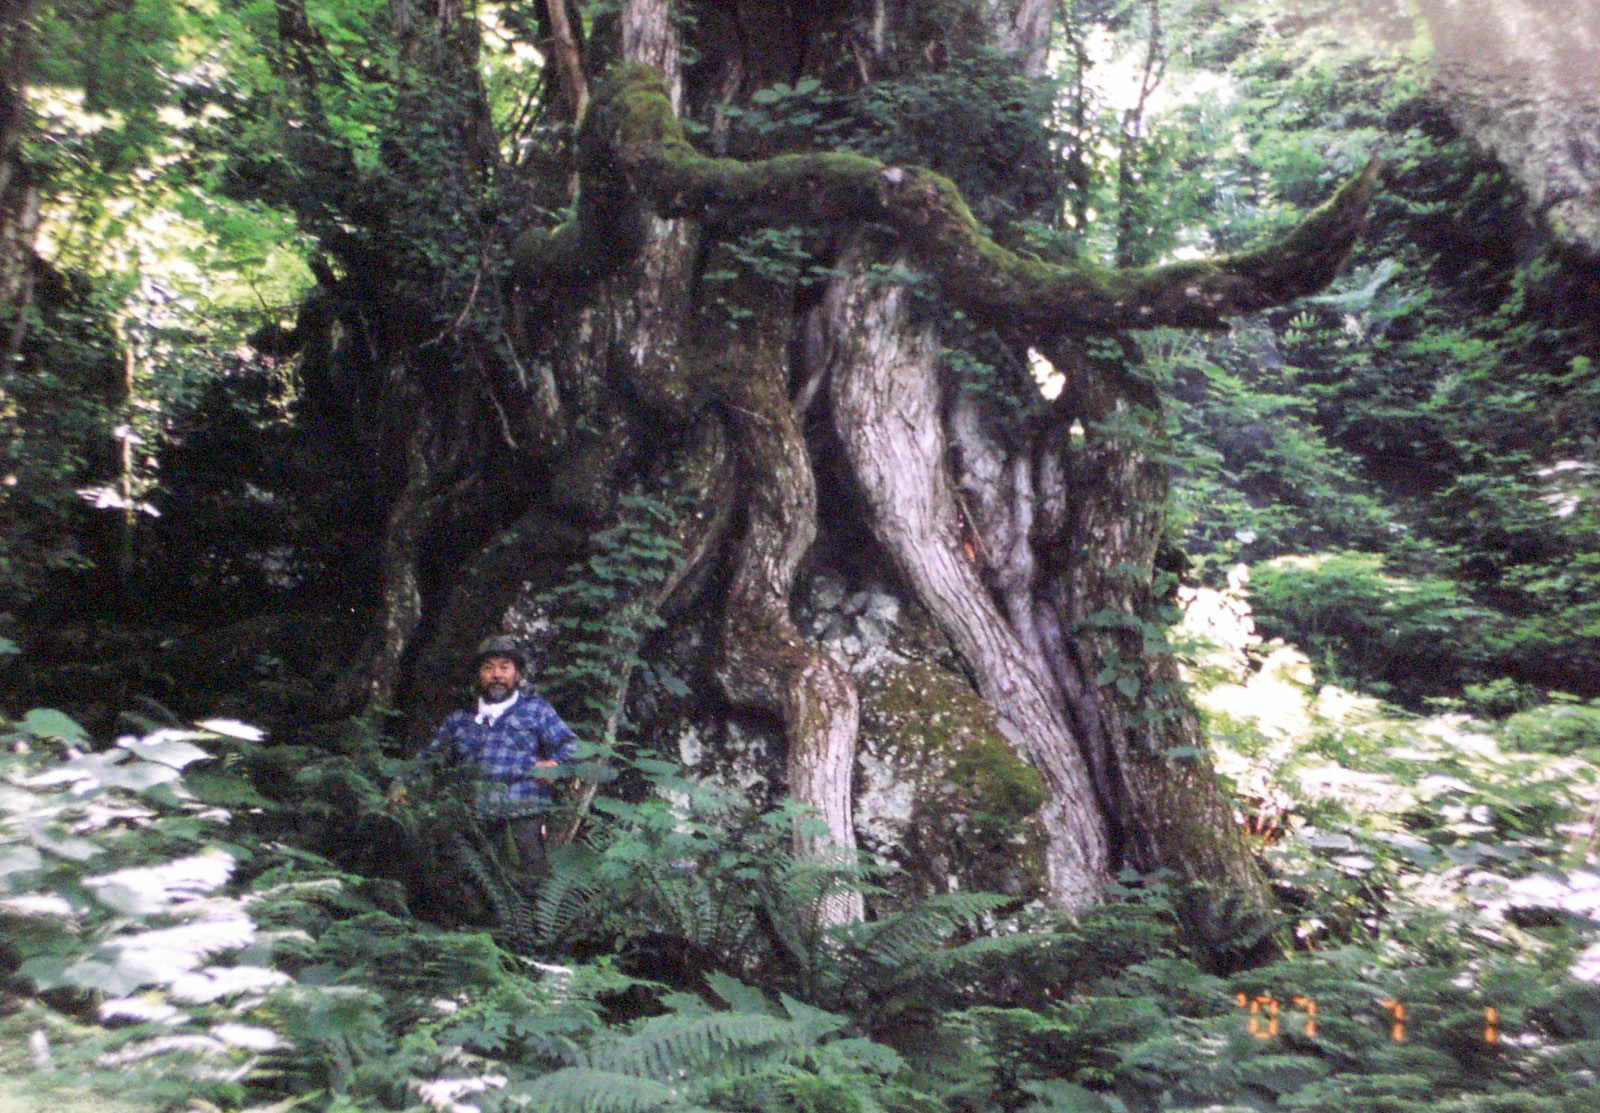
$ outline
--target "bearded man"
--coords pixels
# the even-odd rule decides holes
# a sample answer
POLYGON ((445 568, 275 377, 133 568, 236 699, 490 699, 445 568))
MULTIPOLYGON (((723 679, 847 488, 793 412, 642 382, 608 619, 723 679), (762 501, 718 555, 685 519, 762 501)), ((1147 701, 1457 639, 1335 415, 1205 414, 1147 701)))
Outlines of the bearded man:
POLYGON ((546 771, 574 762, 577 737, 548 702, 537 695, 520 691, 523 679, 531 677, 528 657, 511 637, 493 635, 480 643, 474 659, 477 708, 454 711, 444 719, 424 753, 425 759, 450 767, 469 767, 478 779, 477 809, 493 828, 509 830, 525 865, 543 860, 543 814, 553 802, 553 783, 546 771))

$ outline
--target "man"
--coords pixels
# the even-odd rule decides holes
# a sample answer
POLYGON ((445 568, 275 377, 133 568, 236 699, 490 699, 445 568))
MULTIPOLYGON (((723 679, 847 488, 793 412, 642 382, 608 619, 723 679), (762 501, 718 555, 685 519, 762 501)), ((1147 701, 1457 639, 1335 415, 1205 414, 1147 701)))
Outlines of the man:
POLYGON ((478 777, 477 808, 494 828, 509 830, 525 865, 543 860, 542 815, 554 801, 552 779, 541 773, 575 761, 576 736, 546 700, 518 690, 528 667, 528 659, 514 640, 505 636, 491 636, 479 644, 475 657, 477 710, 458 710, 445 717, 423 757, 450 766, 472 766, 478 777))

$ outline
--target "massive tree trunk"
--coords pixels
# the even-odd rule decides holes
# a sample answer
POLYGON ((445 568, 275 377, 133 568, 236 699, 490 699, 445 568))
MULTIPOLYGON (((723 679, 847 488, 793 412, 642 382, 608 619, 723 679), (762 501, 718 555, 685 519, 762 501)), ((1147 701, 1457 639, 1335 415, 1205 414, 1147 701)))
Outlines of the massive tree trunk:
MULTIPOLYGON (((796 835, 802 852, 825 856, 855 850, 862 663, 842 660, 799 622, 793 600, 803 579, 885 583, 926 620, 944 671, 1042 781, 1047 849, 1041 896, 1070 909, 1095 901, 1116 868, 1161 869, 1265 903, 1264 888, 1213 781, 1195 718, 1160 639, 1165 489, 1159 400, 1118 331, 1154 325, 1216 327, 1232 314, 1286 301, 1325 284, 1354 239, 1373 177, 1369 171, 1281 243, 1223 258, 1124 271, 1045 263, 1007 248, 1002 232, 1020 216, 1057 219, 1065 198, 1018 173, 982 198, 981 225, 952 181, 926 168, 844 153, 799 151, 782 121, 735 127, 729 122, 813 85, 844 102, 881 83, 960 61, 1021 90, 1046 56, 1050 4, 1035 0, 953 3, 939 20, 908 4, 828 2, 801 11, 759 0, 706 0, 677 13, 667 0, 629 0, 591 29, 582 59, 574 31, 551 27, 564 77, 551 103, 566 114, 588 98, 573 136, 577 188, 571 218, 553 227, 530 218, 526 198, 557 209, 570 179, 517 178, 485 137, 470 20, 452 4, 409 7, 404 58, 433 66, 427 87, 461 85, 448 146, 461 183, 495 183, 473 215, 482 246, 453 271, 423 253, 390 290, 354 265, 373 244, 324 237, 348 268, 339 285, 349 337, 382 325, 360 361, 391 463, 377 490, 391 510, 366 696, 405 704, 418 735, 439 717, 475 640, 494 627, 538 639, 605 552, 592 540, 648 507, 676 554, 590 606, 600 656, 582 693, 591 709, 566 708, 597 736, 614 734, 628 705, 646 732, 718 720, 729 738, 772 737, 784 747, 776 785, 824 818, 826 836, 796 835), (707 684, 686 705, 632 690, 647 615, 667 621, 655 644, 707 684), (946 347, 957 317, 994 349, 995 390, 975 390, 946 347), (1029 347, 1047 354, 1068 381, 1061 398, 1046 402, 1027 379, 1029 347)), ((396 155, 379 191, 385 221, 420 220, 397 187, 425 183, 396 155)), ((550 662, 573 677, 574 641, 547 638, 550 662)), ((823 910, 835 921, 863 914, 856 897, 823 910)))

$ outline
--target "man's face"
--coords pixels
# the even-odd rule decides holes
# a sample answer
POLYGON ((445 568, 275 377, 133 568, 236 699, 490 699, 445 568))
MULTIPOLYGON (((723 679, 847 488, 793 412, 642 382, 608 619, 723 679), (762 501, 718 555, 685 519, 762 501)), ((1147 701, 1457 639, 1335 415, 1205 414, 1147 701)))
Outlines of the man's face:
POLYGON ((480 663, 477 670, 477 685, 480 695, 489 703, 497 703, 505 699, 515 691, 518 683, 518 667, 513 659, 503 656, 488 656, 480 663))

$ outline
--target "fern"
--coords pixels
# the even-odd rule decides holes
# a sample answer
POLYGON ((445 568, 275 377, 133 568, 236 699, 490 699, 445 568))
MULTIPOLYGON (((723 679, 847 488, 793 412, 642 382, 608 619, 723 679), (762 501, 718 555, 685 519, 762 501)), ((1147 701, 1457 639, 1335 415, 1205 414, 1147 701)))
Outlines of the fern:
POLYGON ((600 858, 591 848, 581 843, 551 848, 548 858, 548 873, 538 888, 533 907, 534 924, 540 946, 548 947, 568 933, 592 904, 601 885, 597 873, 600 858))
POLYGON ((590 1053, 588 1066, 654 1077, 669 1077, 715 1069, 723 1071, 745 1069, 764 1054, 804 1046, 794 1023, 780 1017, 746 1012, 701 1015, 670 1014, 645 1021, 629 1036, 606 1044, 590 1053))
POLYGON ((530 1110, 554 1113, 650 1113, 657 1110, 689 1110, 693 1108, 682 1102, 676 1090, 660 1082, 630 1074, 587 1067, 569 1067, 544 1076, 515 1094, 530 1110))
POLYGON ((541 936, 534 901, 500 863, 499 856, 474 833, 451 831, 447 837, 452 859, 462 868, 489 904, 492 911, 496 936, 513 952, 525 952, 535 948, 541 936))

